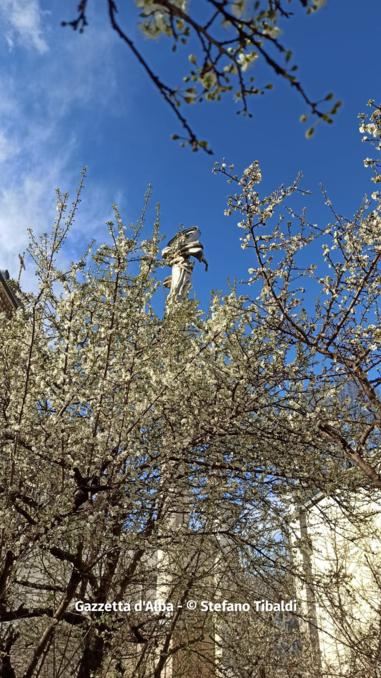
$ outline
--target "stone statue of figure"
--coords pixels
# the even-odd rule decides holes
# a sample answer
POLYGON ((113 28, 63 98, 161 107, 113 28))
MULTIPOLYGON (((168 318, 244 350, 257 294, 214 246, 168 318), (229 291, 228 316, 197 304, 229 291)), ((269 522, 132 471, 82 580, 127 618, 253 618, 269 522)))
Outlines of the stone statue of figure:
POLYGON ((164 280, 164 286, 170 289, 167 301, 168 304, 185 299, 189 291, 191 284, 191 276, 194 266, 194 262, 190 260, 192 256, 205 264, 205 271, 209 268, 203 252, 203 246, 199 240, 200 232, 199 228, 195 226, 190 228, 179 231, 169 242, 167 246, 162 250, 162 255, 167 264, 172 267, 172 274, 164 280))

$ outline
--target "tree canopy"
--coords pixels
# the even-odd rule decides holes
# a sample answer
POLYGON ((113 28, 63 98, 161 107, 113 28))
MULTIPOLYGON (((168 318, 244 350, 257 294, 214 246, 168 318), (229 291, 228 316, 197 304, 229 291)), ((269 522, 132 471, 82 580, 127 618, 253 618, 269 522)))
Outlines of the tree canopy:
MULTIPOLYGON (((31 233, 29 253, 35 264, 38 286, 36 293, 18 293, 24 303, 9 319, 3 318, 0 351, 0 461, 1 535, 0 611, 3 673, 10 676, 160 676, 171 660, 180 674, 214 662, 217 632, 221 675, 272 677, 298 676, 301 662, 313 671, 314 657, 302 625, 302 611, 285 621, 275 614, 259 615, 254 606, 261 599, 295 598, 296 579, 312 584, 292 557, 292 508, 302 506, 319 492, 328 497, 340 496, 339 506, 363 534, 373 529, 353 502, 353 493, 360 488, 369 508, 380 487, 380 311, 379 307, 381 195, 374 191, 350 220, 332 211, 332 224, 317 227, 293 206, 277 214, 283 202, 300 189, 297 183, 262 197, 258 191, 261 170, 255 161, 241 175, 223 163, 215 168, 235 186, 226 213, 239 213, 242 246, 250 258, 246 291, 215 295, 205 313, 193 299, 173 304, 166 314, 155 302, 161 264, 158 217, 148 236, 142 219, 126 228, 116 206, 105 243, 86 252, 64 270, 58 257, 75 219, 83 186, 70 207, 67 195, 57 193, 57 216, 53 229, 39 239, 31 233), (187 600, 217 599, 251 604, 242 634, 242 616, 210 610, 202 615, 182 609, 187 600), (116 610, 111 614, 80 608, 79 604, 151 600, 159 594, 174 610, 116 610), (314 243, 316 264, 304 266, 299 253, 314 243)), ((352 642, 353 665, 367 677, 377 666, 379 636, 370 626, 361 643, 352 642)), ((318 576, 319 592, 339 596, 342 586, 351 591, 345 571, 318 576)), ((380 109, 374 106, 370 117, 361 120, 361 131, 380 147, 380 109)), ((332 514, 322 509, 323 518, 329 526, 332 514)), ((298 549, 308 548, 302 538, 298 549)))
MULTIPOLYGON (((189 3, 185 0, 137 0, 128 7, 128 12, 115 0, 106 0, 105 5, 111 27, 133 55, 174 114, 183 130, 172 135, 174 139, 194 150, 212 151, 207 140, 201 139, 184 109, 188 105, 203 102, 218 102, 229 93, 238 106, 237 113, 250 116, 250 101, 253 96, 261 95, 272 88, 274 75, 286 81, 302 100, 306 111, 299 119, 304 123, 311 119, 306 132, 307 139, 313 135, 317 122, 332 123, 342 103, 330 91, 319 98, 312 97, 297 74, 298 66, 294 60, 292 50, 283 42, 282 27, 292 18, 294 11, 301 7, 308 14, 314 13, 324 5, 324 0, 200 0, 196 3, 189 3), (178 83, 169 84, 165 75, 158 71, 136 34, 136 24, 144 36, 158 41, 157 50, 163 44, 159 39, 164 38, 172 45, 174 69, 178 72, 178 83), (254 77, 252 67, 257 61, 264 64, 272 81, 264 82, 264 76, 254 77)), ((81 33, 88 29, 91 0, 80 0, 75 18, 61 22, 81 33)))

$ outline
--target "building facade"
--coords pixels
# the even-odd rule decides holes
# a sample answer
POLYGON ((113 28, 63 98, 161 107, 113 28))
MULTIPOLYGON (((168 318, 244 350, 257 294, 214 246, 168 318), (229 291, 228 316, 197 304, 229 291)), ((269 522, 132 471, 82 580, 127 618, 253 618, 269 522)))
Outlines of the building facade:
POLYGON ((9 274, 7 270, 0 270, 0 313, 5 313, 9 318, 12 313, 20 304, 20 303, 12 289, 10 282, 10 278, 9 274))
POLYGON ((310 645, 316 668, 313 678, 327 678, 333 676, 364 678, 379 678, 381 662, 381 495, 375 491, 359 489, 353 492, 351 496, 318 496, 294 512, 294 519, 291 530, 299 616, 301 634, 310 645))

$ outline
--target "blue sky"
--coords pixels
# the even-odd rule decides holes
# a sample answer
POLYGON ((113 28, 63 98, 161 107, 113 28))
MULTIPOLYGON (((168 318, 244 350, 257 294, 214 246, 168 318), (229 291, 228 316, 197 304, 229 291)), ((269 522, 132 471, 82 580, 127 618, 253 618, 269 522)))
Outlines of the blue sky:
MULTIPOLYGON (((210 268, 206 275, 201 266, 194 276, 195 291, 205 305, 211 289, 227 290, 227 279, 242 278, 251 263, 249 255, 239 249, 240 233, 233 220, 222 216, 229 187, 211 171, 214 160, 226 159, 242 169, 258 158, 264 174, 263 190, 267 192, 281 183, 290 183, 300 169, 304 173, 303 186, 314 191, 305 201, 312 221, 324 223, 330 219, 319 193, 320 182, 326 187, 338 210, 350 217, 364 194, 372 190, 369 171, 363 168, 362 159, 369 154, 358 133, 357 114, 365 110, 368 98, 380 100, 381 62, 379 55, 379 28, 381 24, 381 4, 376 0, 363 0, 360 10, 356 0, 329 0, 320 12, 308 18, 301 12, 283 26, 283 41, 293 48, 303 82, 313 98, 332 90, 345 103, 333 126, 320 125, 314 138, 307 142, 299 117, 305 110, 300 99, 286 84, 273 79, 276 88, 262 98, 254 98, 250 107, 255 117, 248 120, 235 115, 236 105, 228 98, 224 103, 188 108, 189 115, 201 138, 208 138, 215 153, 214 157, 180 148, 169 136, 179 130, 175 119, 126 48, 108 26, 102 1, 95 2, 86 34, 80 35, 60 26, 60 20, 72 18, 76 3, 57 0, 1 0, 0 15, 0 267, 17 274, 17 253, 25 248, 27 226, 46 231, 54 215, 54 188, 73 190, 83 164, 90 168, 81 210, 67 253, 68 257, 92 237, 102 240, 113 200, 118 203, 127 223, 137 218, 148 182, 153 184, 153 202, 161 202, 162 230, 170 238, 181 224, 200 226, 210 268)), ((165 42, 151 43, 142 39, 142 47, 171 83, 178 79, 178 67, 165 42)), ((261 70, 265 83, 271 75, 261 70)), ((25 285, 32 284, 27 271, 25 285)))

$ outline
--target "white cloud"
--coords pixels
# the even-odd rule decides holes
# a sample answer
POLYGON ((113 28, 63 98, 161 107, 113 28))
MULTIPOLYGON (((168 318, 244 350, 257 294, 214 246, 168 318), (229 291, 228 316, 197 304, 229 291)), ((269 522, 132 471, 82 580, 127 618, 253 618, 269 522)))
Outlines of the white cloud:
POLYGON ((115 108, 119 94, 113 58, 115 42, 108 26, 102 28, 91 25, 87 31, 82 34, 77 33, 67 28, 59 28, 59 43, 55 49, 55 59, 49 59, 45 66, 44 79, 41 83, 42 89, 41 93, 44 97, 46 105, 50 107, 51 113, 60 116, 73 110, 74 106, 88 107, 93 106, 98 110, 106 107, 110 108, 110 101, 115 108))
POLYGON ((5 28, 5 36, 9 47, 13 48, 16 42, 30 49, 35 49, 38 53, 43 54, 48 51, 48 45, 43 34, 41 17, 42 13, 39 4, 39 0, 1 0, 0 9, 0 15, 5 28))
MULTIPOLYGON (((93 26, 88 34, 79 36, 58 27, 55 36, 55 48, 50 51, 49 58, 41 60, 33 54, 13 71, 17 77, 0 76, 0 269, 8 268, 12 276, 17 275, 18 263, 17 254, 24 251, 27 243, 27 228, 32 227, 38 233, 49 229, 55 214, 54 188, 58 187, 73 194, 78 181, 82 163, 87 163, 86 144, 82 143, 90 129, 93 136, 98 113, 111 105, 120 115, 121 109, 118 105, 118 88, 114 72, 113 47, 106 29, 93 26), (36 57, 39 67, 34 71, 36 57)), ((100 186, 92 179, 90 166, 88 184, 84 193, 70 249, 80 248, 102 231, 104 222, 110 216, 110 206, 115 197, 108 186, 100 186)), ((11 2, 7 4, 22 6, 19 2, 11 2)), ((29 282, 29 273, 23 280, 29 282)))
POLYGON ((4 132, 0 130, 0 163, 1 163, 13 157, 18 154, 19 148, 17 142, 13 142, 10 138, 8 138, 4 132))
MULTIPOLYGON (((17 275, 18 261, 17 253, 23 253, 27 247, 28 237, 28 228, 32 228, 36 233, 47 231, 54 219, 55 205, 54 187, 65 181, 64 189, 69 179, 67 165, 71 153, 66 153, 54 159, 45 152, 41 157, 41 162, 35 162, 31 139, 22 152, 22 162, 28 158, 27 166, 23 171, 21 162, 1 162, 2 176, 0 187, 0 268, 9 270, 13 277, 17 275)), ((23 274, 23 283, 29 289, 34 286, 31 268, 27 267, 26 278, 23 274)))
MULTIPOLYGON (((74 199, 75 188, 79 180, 79 173, 71 175, 67 167, 69 156, 60 158, 57 162, 41 168, 33 168, 15 184, 0 190, 0 268, 9 270, 13 277, 17 276, 18 262, 17 254, 25 252, 28 241, 27 229, 32 228, 35 233, 47 232, 55 219, 55 197, 53 187, 60 185, 64 192, 69 187, 71 196, 74 199)), ((97 187, 92 187, 90 178, 89 187, 85 187, 81 205, 73 229, 71 247, 62 253, 59 262, 68 261, 71 253, 75 256, 76 251, 82 252, 86 245, 97 233, 109 216, 109 207, 108 196, 97 187)), ((31 263, 29 263, 22 279, 24 289, 32 289, 35 285, 31 263)))

